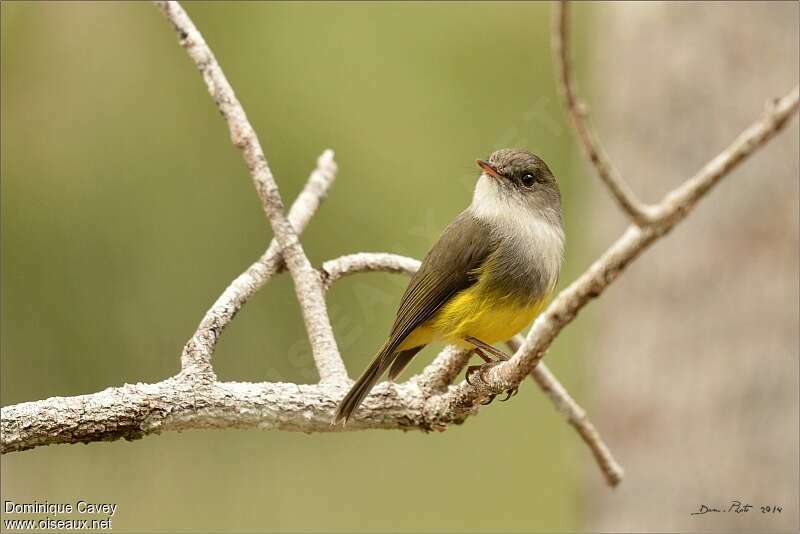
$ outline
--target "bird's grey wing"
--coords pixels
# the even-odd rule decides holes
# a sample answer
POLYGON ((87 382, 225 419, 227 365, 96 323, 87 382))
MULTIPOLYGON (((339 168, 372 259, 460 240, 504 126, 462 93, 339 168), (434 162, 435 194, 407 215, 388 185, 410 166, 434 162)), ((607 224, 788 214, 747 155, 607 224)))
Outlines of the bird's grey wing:
POLYGON ((423 260, 419 269, 412 278, 402 298, 391 333, 390 340, 398 345, 417 327, 432 317, 452 296, 474 284, 477 279, 476 271, 496 247, 496 241, 485 224, 471 215, 468 211, 464 211, 446 227, 440 238, 423 260))
POLYGON ((354 384, 339 404, 333 422, 347 421, 352 415, 384 372, 400 357, 399 363, 389 373, 395 377, 419 350, 415 347, 397 354, 396 349, 414 329, 432 317, 453 295, 475 283, 476 279, 475 271, 494 250, 490 233, 486 227, 467 212, 462 212, 443 232, 441 237, 425 257, 418 271, 412 278, 402 298, 390 336, 371 363, 354 384))

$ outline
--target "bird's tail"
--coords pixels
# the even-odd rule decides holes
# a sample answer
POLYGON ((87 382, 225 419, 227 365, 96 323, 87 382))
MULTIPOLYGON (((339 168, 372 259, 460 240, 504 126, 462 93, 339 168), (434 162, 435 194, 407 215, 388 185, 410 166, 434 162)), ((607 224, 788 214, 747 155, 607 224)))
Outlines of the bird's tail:
POLYGON ((420 346, 399 352, 395 356, 388 374, 389 381, 394 381, 398 376, 407 366, 416 354, 426 346, 421 344, 420 346))
POLYGON ((337 424, 343 421, 345 424, 364 399, 395 359, 395 355, 396 343, 391 343, 390 340, 383 345, 373 361, 350 389, 338 406, 334 419, 333 424, 337 424))

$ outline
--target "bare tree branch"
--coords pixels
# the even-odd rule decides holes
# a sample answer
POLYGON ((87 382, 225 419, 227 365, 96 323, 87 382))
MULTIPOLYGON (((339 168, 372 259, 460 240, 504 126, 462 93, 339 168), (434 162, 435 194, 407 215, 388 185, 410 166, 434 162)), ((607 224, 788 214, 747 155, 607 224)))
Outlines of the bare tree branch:
POLYGON ((180 38, 180 43, 200 71, 210 94, 228 124, 232 143, 241 150, 247 166, 288 268, 293 277, 296 295, 299 301, 316 365, 322 382, 346 382, 347 373, 338 350, 324 301, 323 292, 319 278, 306 256, 294 230, 284 213, 284 206, 280 193, 257 136, 225 75, 203 37, 181 6, 174 1, 155 1, 157 5, 174 27, 180 38))
POLYGON ((568 112, 585 154, 602 180, 610 191, 621 209, 631 217, 633 221, 640 225, 648 224, 652 218, 649 206, 640 202, 625 180, 621 177, 605 153, 588 125, 588 109, 585 103, 579 101, 575 90, 570 61, 569 44, 568 3, 563 0, 557 3, 553 20, 552 43, 556 67, 559 75, 561 92, 568 112))
MULTIPOLYGON (((186 344, 181 357, 182 371, 188 374, 206 376, 210 380, 216 380, 212 367, 211 358, 219 338, 227 325, 246 302, 277 273, 285 267, 278 243, 274 238, 265 253, 244 272, 233 281, 206 313, 193 336, 186 344)), ((337 168, 332 150, 327 150, 317 159, 317 166, 311 174, 304 188, 291 207, 289 214, 289 222, 298 234, 302 233, 335 179, 337 168)))
MULTIPOLYGON (((71 397, 56 397, 2 408, 2 437, 0 453, 14 452, 50 444, 84 443, 122 439, 133 440, 155 433, 196 429, 250 428, 310 432, 342 431, 341 427, 332 426, 330 422, 335 406, 346 390, 338 384, 312 384, 214 382, 197 389, 188 376, 180 375, 155 384, 130 384, 87 395, 71 397)), ((360 417, 347 430, 382 428, 422 429, 420 414, 424 401, 417 386, 384 383, 379 385, 369 401, 360 412, 360 417)))
MULTIPOLYGON (((543 392, 547 395, 558 410, 576 430, 589 448, 606 481, 611 487, 615 487, 621 482, 624 475, 624 470, 618 463, 595 427, 588 418, 586 412, 571 396, 566 389, 549 369, 544 362, 540 362, 532 371, 531 376, 543 392)), ((516 352, 525 340, 519 335, 506 342, 510 349, 516 352)))

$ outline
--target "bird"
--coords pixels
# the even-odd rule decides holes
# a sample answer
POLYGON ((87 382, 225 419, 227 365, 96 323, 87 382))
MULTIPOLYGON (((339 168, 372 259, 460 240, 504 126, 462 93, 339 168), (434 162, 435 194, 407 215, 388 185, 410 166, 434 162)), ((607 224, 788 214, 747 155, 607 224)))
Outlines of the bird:
MULTIPOLYGON (((433 342, 445 342, 474 352, 487 363, 467 369, 467 378, 476 367, 482 373, 508 356, 491 344, 508 340, 526 327, 543 309, 556 286, 564 258, 565 240, 560 190, 556 177, 540 157, 525 149, 502 149, 493 152, 486 160, 475 160, 480 171, 470 205, 451 221, 422 261, 403 294, 387 341, 380 347, 374 359, 339 403, 332 424, 347 423, 364 399, 388 369, 388 379, 394 380, 421 349, 433 342), (487 352, 500 358, 494 361, 487 352)), ((507 391, 506 399, 516 392, 507 391)))

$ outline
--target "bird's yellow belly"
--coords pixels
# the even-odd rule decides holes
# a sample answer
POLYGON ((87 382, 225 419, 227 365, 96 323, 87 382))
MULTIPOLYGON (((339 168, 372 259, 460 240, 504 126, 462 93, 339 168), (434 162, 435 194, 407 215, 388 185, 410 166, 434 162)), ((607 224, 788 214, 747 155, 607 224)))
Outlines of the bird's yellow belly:
POLYGON ((439 340, 465 347, 473 347, 470 343, 465 342, 464 338, 470 336, 489 344, 507 340, 523 330, 539 314, 547 300, 546 296, 533 303, 523 303, 516 299, 488 292, 479 284, 459 294, 441 308, 437 314, 412 332, 397 349, 404 350, 439 340))

